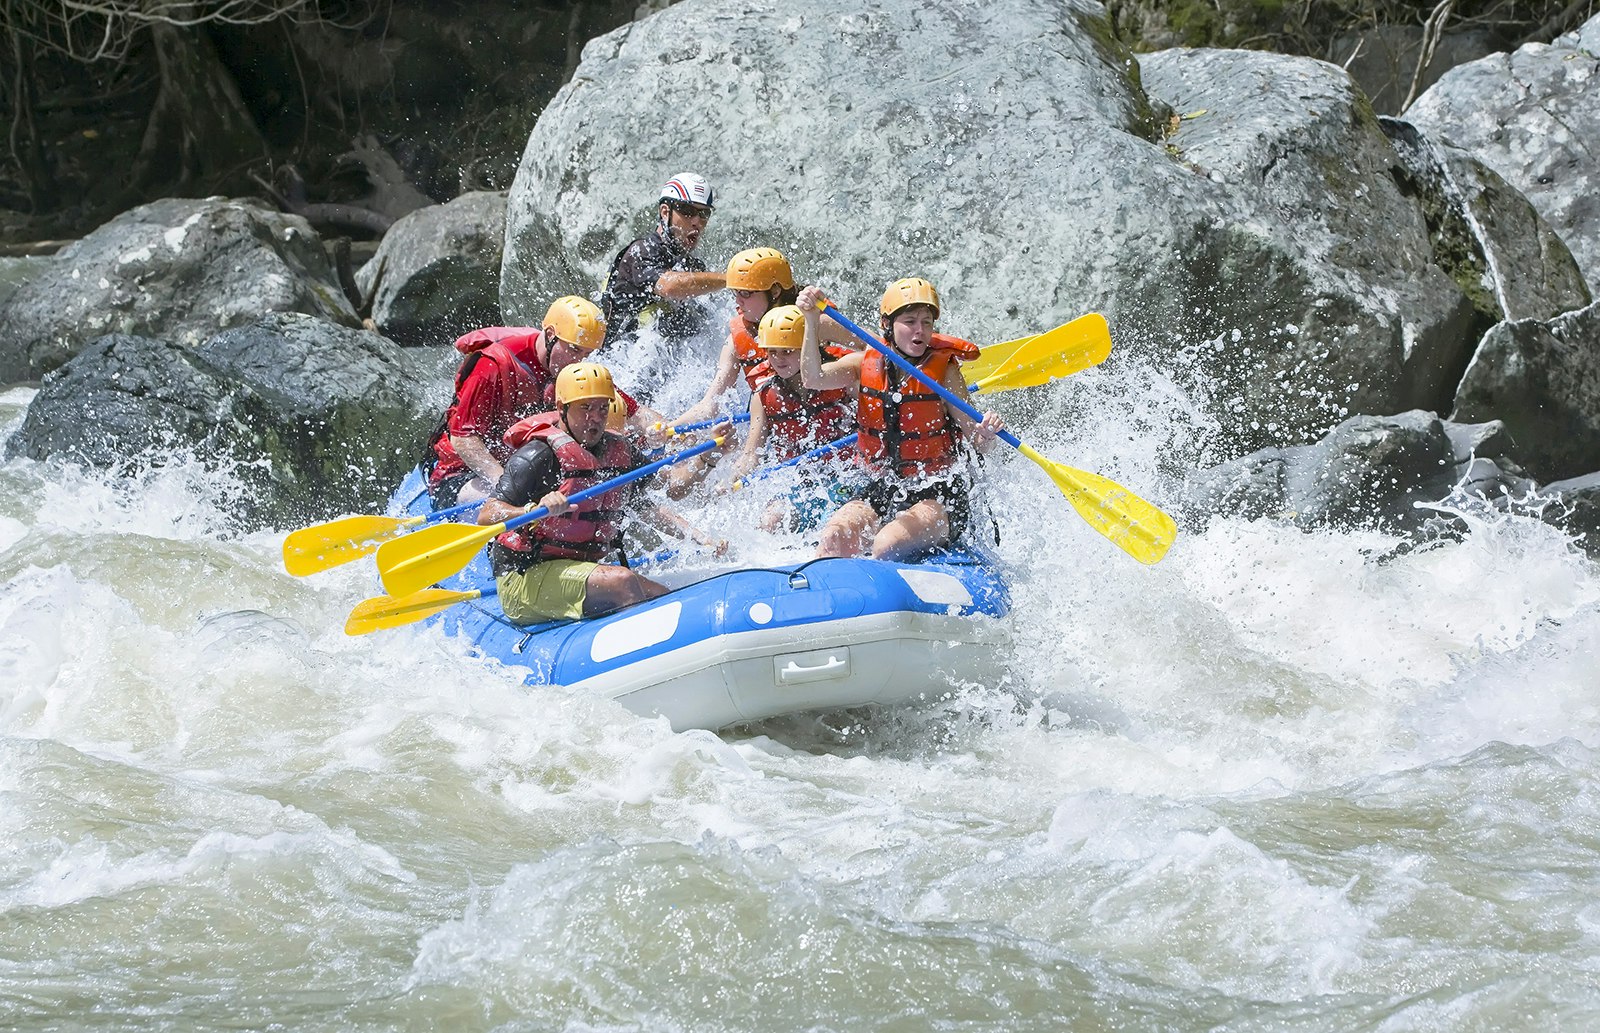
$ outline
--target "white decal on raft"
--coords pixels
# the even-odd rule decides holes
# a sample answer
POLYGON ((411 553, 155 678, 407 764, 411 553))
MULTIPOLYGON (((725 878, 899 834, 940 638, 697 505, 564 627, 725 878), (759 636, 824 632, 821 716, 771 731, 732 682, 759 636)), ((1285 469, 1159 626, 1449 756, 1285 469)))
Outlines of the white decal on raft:
POLYGON ((956 605, 967 607, 973 604, 972 596, 966 586, 959 578, 943 572, 907 569, 898 569, 898 573, 905 580, 916 596, 924 602, 936 605, 956 605))
POLYGON ((748 611, 749 620, 755 625, 766 625, 773 619, 773 608, 765 602, 758 602, 751 605, 748 611))
POLYGON ((670 639, 678 628, 683 603, 675 601, 613 621, 595 633, 591 646, 591 659, 598 663, 657 645, 670 639))

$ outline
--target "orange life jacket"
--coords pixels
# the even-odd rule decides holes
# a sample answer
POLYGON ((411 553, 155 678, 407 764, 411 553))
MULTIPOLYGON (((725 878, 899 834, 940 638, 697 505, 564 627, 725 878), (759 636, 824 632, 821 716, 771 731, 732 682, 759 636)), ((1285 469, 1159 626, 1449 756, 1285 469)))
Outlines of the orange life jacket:
POLYGON ((830 442, 847 433, 851 422, 848 391, 841 389, 810 391, 800 387, 797 391, 779 377, 765 361, 756 368, 757 385, 755 391, 761 402, 767 421, 770 441, 774 443, 774 460, 785 460, 819 445, 830 442))
MULTIPOLYGON (((864 356, 860 372, 860 389, 857 408, 858 450, 868 461, 887 461, 896 475, 904 477, 938 473, 952 466, 956 455, 956 428, 942 399, 915 378, 903 372, 875 348, 864 356)), ((932 380, 941 383, 951 361, 971 361, 979 356, 979 348, 966 340, 934 333, 929 348, 917 367, 932 380)))
POLYGON ((758 382, 755 371, 765 359, 765 353, 742 316, 735 314, 729 323, 729 335, 735 350, 737 359, 751 391, 757 390, 758 382))
MULTIPOLYGON (((620 486, 572 506, 564 515, 545 518, 503 533, 495 540, 509 550, 521 553, 536 552, 540 559, 575 559, 596 562, 602 560, 620 536, 621 507, 628 487, 620 486)), ((505 436, 509 445, 514 434, 521 444, 542 439, 552 448, 559 463, 562 480, 554 490, 568 496, 630 471, 632 455, 623 437, 606 432, 592 451, 577 443, 560 424, 558 413, 544 413, 521 420, 505 436)))

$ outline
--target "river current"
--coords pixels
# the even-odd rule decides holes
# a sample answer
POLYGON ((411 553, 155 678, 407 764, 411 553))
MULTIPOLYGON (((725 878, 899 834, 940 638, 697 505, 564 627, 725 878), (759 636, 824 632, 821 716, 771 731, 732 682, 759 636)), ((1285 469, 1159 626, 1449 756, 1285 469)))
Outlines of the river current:
MULTIPOLYGON (((281 569, 282 528, 242 532, 232 513, 242 488, 232 473, 176 458, 109 474, 19 460, 0 467, 0 1029, 15 1030, 1382 1030, 1576 1030, 1600 1028, 1600 675, 1600 571, 1563 535, 1539 521, 1462 503, 1463 536, 1417 548, 1377 532, 1300 531, 1224 518, 1182 536, 1164 563, 1143 568, 1090 530, 1037 467, 1009 453, 986 466, 1005 557, 1015 576, 1014 648, 995 657, 993 676, 924 707, 790 717, 715 734, 685 731, 518 677, 422 626, 347 638, 344 614, 377 590, 370 561, 298 580, 281 569)), ((1207 429, 1178 391, 1150 370, 1092 371, 1004 405, 1039 451, 1163 501, 1162 450, 1207 429)), ((758 549, 744 503, 690 514, 758 549)), ((0 394, 0 426, 13 429, 31 391, 0 394)))

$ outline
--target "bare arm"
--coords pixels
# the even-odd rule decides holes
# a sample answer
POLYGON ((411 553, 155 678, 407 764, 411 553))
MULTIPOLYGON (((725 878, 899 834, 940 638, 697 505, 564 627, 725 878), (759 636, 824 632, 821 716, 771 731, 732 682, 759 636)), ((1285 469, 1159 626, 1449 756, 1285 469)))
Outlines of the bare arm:
POLYGON ((730 339, 724 345, 719 356, 717 369, 702 399, 674 419, 673 425, 703 421, 716 415, 718 399, 735 384, 739 369, 736 350, 730 339))
POLYGON ((668 300, 679 301, 715 292, 726 288, 726 273, 720 272, 665 271, 660 275, 655 284, 654 289, 657 296, 668 300))
POLYGON ((727 553, 730 543, 725 539, 717 538, 695 528, 684 519, 663 506, 655 506, 645 511, 642 515, 645 520, 660 530, 675 537, 713 548, 716 555, 720 556, 727 553))
POLYGON ((502 464, 493 457, 483 439, 476 436, 462 436, 450 435, 450 443, 465 465, 477 475, 483 477, 492 484, 498 480, 502 472, 502 464))
POLYGON ((752 397, 750 409, 750 421, 747 429, 745 445, 733 468, 734 479, 741 479, 747 476, 756 466, 759 461, 760 451, 765 441, 768 431, 768 423, 759 393, 752 397))
MULTIPOLYGON (((979 451, 987 451, 992 445, 999 430, 1004 429, 1004 423, 994 411, 984 412, 982 422, 975 421, 963 411, 946 403, 946 410, 965 436, 970 440, 979 451)), ((958 363, 951 362, 947 367, 941 381, 942 385, 953 394, 970 404, 970 396, 958 363)))
POLYGON ((863 353, 853 353, 823 366, 821 361, 819 343, 822 294, 819 288, 809 285, 801 291, 797 303, 804 315, 806 328, 801 353, 801 382, 804 387, 811 390, 845 389, 857 386, 863 353))

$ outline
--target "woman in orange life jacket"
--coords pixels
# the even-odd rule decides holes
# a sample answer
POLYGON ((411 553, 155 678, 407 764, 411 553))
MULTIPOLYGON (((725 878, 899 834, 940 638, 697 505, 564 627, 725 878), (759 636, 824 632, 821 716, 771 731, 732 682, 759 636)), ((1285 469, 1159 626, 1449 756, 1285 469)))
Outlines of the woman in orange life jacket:
MULTIPOLYGON (((1005 425, 997 414, 988 411, 978 423, 952 407, 875 350, 846 356, 825 367, 821 365, 815 330, 823 297, 818 288, 808 287, 799 294, 798 306, 806 316, 807 332, 802 353, 802 382, 810 389, 857 387, 858 451, 871 478, 862 496, 838 509, 823 528, 817 556, 852 556, 867 553, 878 559, 903 558, 937 546, 960 534, 967 526, 970 480, 962 469, 961 440, 985 452, 1005 425)), ((880 327, 887 345, 958 397, 968 397, 959 362, 977 358, 978 348, 969 342, 933 332, 941 305, 934 286, 923 278, 906 278, 891 283, 880 302, 880 327)))
MULTIPOLYGON (((550 516, 499 536, 491 543, 490 556, 505 617, 519 624, 596 616, 665 594, 666 587, 605 559, 614 552, 620 556, 621 524, 628 504, 636 494, 636 484, 620 487, 573 506, 567 496, 645 464, 645 458, 622 437, 606 430, 616 392, 608 369, 592 362, 567 365, 556 378, 556 412, 522 420, 506 436, 521 443, 505 463, 503 472, 478 514, 479 525, 497 524, 540 506, 549 508, 550 516)), ((700 532, 676 515, 658 506, 643 505, 639 515, 665 533, 713 547, 719 556, 727 551, 728 543, 700 532)))
MULTIPOLYGON (((754 369, 766 357, 757 338, 759 322, 772 308, 794 304, 797 294, 794 275, 786 257, 771 247, 758 247, 739 252, 729 262, 726 273, 726 285, 734 294, 737 311, 730 321, 728 339, 720 353, 716 370, 702 399, 672 421, 676 425, 714 418, 723 395, 734 387, 742 372, 749 389, 755 390, 754 369)), ((856 346, 849 332, 826 318, 822 324, 824 341, 851 349, 856 346)))
MULTIPOLYGON (((848 434, 855 424, 854 391, 850 386, 826 390, 808 390, 801 382, 802 349, 806 330, 804 314, 793 304, 770 309, 761 320, 757 336, 767 358, 756 367, 750 422, 743 450, 735 465, 734 478, 745 478, 760 462, 781 463, 848 434)), ((837 459, 850 453, 847 448, 800 471, 801 482, 787 500, 775 500, 765 511, 760 526, 771 533, 787 519, 790 529, 797 532, 813 530, 827 513, 860 494, 858 478, 846 476, 837 459)))

